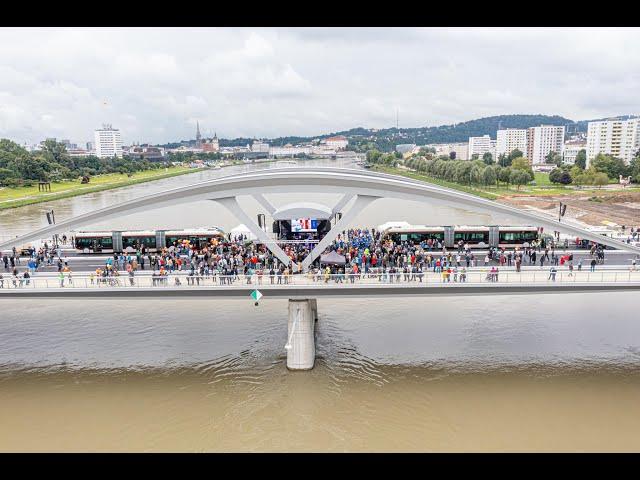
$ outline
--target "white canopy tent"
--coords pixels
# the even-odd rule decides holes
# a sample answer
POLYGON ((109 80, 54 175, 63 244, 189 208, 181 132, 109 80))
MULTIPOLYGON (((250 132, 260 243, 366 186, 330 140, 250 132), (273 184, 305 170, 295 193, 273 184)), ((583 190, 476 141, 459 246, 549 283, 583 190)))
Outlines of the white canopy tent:
POLYGON ((252 240, 256 240, 257 236, 251 232, 251 231, 245 224, 241 224, 233 228, 230 232, 231 238, 237 237, 241 234, 247 239, 252 240))

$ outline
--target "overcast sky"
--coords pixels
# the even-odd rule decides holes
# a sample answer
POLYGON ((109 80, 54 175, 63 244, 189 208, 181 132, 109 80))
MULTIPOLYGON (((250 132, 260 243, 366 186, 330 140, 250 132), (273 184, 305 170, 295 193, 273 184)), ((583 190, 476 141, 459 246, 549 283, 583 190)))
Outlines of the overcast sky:
POLYGON ((501 114, 526 113, 559 114, 574 120, 640 113, 640 29, 503 28, 352 28, 249 29, 185 28, 130 28, 102 29, 4 28, 0 30, 0 136, 34 144, 46 137, 67 138, 80 144, 93 139, 93 129, 106 122, 121 130, 124 142, 162 143, 195 137, 196 120, 205 134, 216 131, 219 137, 271 137, 289 135, 309 136, 357 127, 378 128, 394 126, 397 107, 401 127, 435 126, 501 114))

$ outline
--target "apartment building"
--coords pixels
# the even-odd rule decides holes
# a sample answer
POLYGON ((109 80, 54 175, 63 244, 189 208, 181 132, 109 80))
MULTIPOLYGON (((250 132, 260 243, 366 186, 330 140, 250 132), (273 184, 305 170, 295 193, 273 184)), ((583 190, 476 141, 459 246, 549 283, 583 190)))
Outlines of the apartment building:
POLYGON ((549 126, 542 125, 538 127, 532 127, 528 129, 526 157, 529 159, 532 165, 540 165, 545 163, 547 155, 553 151, 562 156, 564 149, 565 126, 549 126))
POLYGON ((614 119, 605 121, 589 122, 587 136, 587 166, 600 153, 608 154, 624 160, 627 164, 633 159, 635 154, 640 148, 640 118, 625 120, 618 120, 614 119))
POLYGON ((527 150, 527 137, 528 133, 527 129, 504 129, 502 130, 498 130, 496 136, 496 160, 501 154, 509 155, 513 150, 517 149, 526 154, 527 150))
POLYGON ((495 160, 496 150, 496 141, 492 140, 489 135, 484 135, 479 137, 469 137, 468 144, 468 157, 469 159, 473 158, 473 155, 478 155, 478 159, 482 159, 484 154, 488 152, 491 153, 495 160))

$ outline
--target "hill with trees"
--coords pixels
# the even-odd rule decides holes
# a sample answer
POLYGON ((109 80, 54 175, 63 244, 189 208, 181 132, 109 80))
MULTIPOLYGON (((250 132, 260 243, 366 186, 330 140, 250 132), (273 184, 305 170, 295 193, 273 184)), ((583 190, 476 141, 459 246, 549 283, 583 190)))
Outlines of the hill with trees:
MULTIPOLYGON (((466 142, 470 136, 480 136, 488 134, 494 139, 498 128, 518 128, 522 129, 542 125, 562 125, 570 127, 572 132, 586 132, 587 121, 578 122, 556 115, 552 116, 537 114, 516 114, 487 117, 455 124, 429 127, 404 128, 368 129, 360 127, 310 137, 296 136, 288 136, 269 139, 262 139, 274 146, 282 146, 288 144, 306 143, 338 135, 345 136, 349 141, 349 149, 360 152, 376 149, 383 152, 392 152, 398 144, 413 143, 419 145, 438 143, 466 142)), ((221 147, 250 145, 256 139, 243 137, 232 139, 219 139, 221 147)), ((162 145, 168 148, 175 148, 180 145, 195 144, 195 140, 184 141, 162 145)))

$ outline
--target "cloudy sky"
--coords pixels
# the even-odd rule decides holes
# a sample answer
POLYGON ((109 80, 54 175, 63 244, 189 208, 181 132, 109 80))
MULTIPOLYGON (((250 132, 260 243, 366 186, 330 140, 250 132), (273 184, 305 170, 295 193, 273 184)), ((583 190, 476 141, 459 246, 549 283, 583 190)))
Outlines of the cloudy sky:
POLYGON ((397 107, 401 127, 434 126, 499 114, 528 113, 558 114, 575 120, 640 113, 640 29, 548 28, 498 28, 352 28, 247 29, 189 28, 105 28, 101 29, 7 28, 0 29, 0 136, 34 144, 46 137, 67 138, 80 144, 93 139, 93 129, 107 122, 121 129, 125 144, 135 141, 157 143, 193 138, 197 120, 204 134, 216 131, 219 137, 268 137, 327 133, 359 126, 377 128, 394 126, 397 107))

